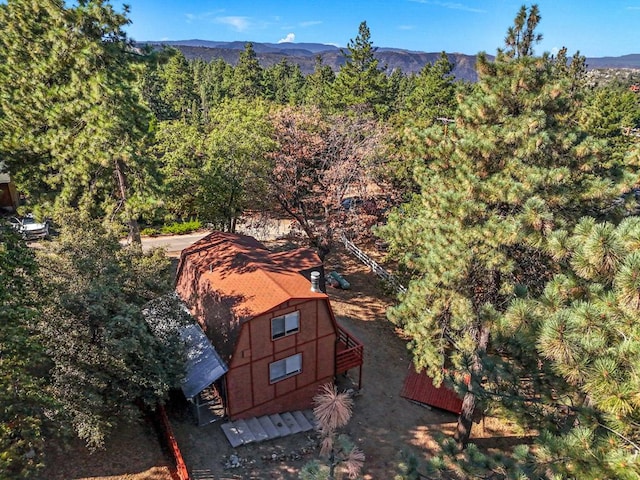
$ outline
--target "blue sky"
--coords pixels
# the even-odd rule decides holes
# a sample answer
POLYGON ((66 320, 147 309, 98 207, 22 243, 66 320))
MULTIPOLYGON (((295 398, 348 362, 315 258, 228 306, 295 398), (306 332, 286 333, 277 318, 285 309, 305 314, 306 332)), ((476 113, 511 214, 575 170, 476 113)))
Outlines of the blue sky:
MULTIPOLYGON (((131 7, 130 16, 132 23, 126 30, 134 40, 178 40, 195 39, 229 41, 279 42, 285 41, 327 43, 343 46, 356 36, 360 22, 366 19, 375 46, 434 52, 442 51, 475 54, 481 51, 492 53, 502 45, 505 34, 523 1, 513 0, 296 0, 111 0, 118 11, 125 2, 131 7)), ((578 50, 587 57, 616 56, 640 52, 640 0, 538 0, 542 19, 538 30, 545 37, 535 52, 554 51, 565 45, 571 54, 578 50)))

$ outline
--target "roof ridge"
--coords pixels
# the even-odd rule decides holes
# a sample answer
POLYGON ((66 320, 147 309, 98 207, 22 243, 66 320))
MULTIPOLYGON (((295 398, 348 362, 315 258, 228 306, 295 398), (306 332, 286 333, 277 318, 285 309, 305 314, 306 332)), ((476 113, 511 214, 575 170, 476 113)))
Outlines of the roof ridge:
POLYGON ((275 284, 282 293, 291 298, 293 298, 292 293, 281 285, 277 280, 276 276, 281 275, 298 275, 306 280, 306 278, 298 272, 294 272, 286 271, 278 272, 270 271, 262 269, 258 269, 257 271, 268 278, 272 284, 275 284))

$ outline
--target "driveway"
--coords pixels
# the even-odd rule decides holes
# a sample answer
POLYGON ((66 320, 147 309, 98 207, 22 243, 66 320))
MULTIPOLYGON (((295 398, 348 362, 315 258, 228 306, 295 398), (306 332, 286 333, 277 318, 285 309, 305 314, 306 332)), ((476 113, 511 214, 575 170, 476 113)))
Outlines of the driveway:
POLYGON ((181 251, 210 233, 210 231, 200 231, 195 233, 182 235, 171 235, 152 237, 142 237, 142 245, 144 252, 153 248, 162 248, 166 249, 168 255, 178 257, 181 251))
MULTIPOLYGON (((243 219, 237 226, 237 233, 249 235, 260 241, 268 241, 277 239, 289 233, 291 222, 290 220, 276 219, 260 220, 250 219, 243 219)), ((179 257, 181 251, 210 233, 210 230, 203 230, 195 233, 182 235, 165 235, 154 237, 143 237, 142 242, 143 250, 147 251, 152 248, 162 248, 166 249, 168 256, 179 257)))

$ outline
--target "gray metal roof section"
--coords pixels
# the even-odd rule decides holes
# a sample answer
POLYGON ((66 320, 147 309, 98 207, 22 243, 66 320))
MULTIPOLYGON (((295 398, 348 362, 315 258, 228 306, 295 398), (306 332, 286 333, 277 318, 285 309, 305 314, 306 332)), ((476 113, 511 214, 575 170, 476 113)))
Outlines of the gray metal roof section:
POLYGON ((193 398, 207 387, 220 378, 228 371, 228 367, 220 357, 202 330, 200 326, 195 324, 183 327, 180 333, 181 337, 185 343, 187 356, 185 378, 182 383, 182 390, 187 398, 193 398))

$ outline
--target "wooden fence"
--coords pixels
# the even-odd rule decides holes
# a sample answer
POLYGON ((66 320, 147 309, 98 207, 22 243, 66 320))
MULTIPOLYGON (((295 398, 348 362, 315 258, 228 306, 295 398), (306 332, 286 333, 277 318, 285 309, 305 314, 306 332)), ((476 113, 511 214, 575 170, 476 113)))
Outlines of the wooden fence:
POLYGON ((381 278, 399 293, 405 293, 406 289, 393 274, 388 272, 374 260, 367 255, 348 239, 343 233, 341 236, 341 240, 349 252, 350 252, 366 265, 377 275, 381 278))
POLYGON ((163 405, 158 404, 156 411, 158 416, 165 440, 176 465, 176 472, 178 480, 191 480, 181 452, 171 426, 165 409, 163 405))

